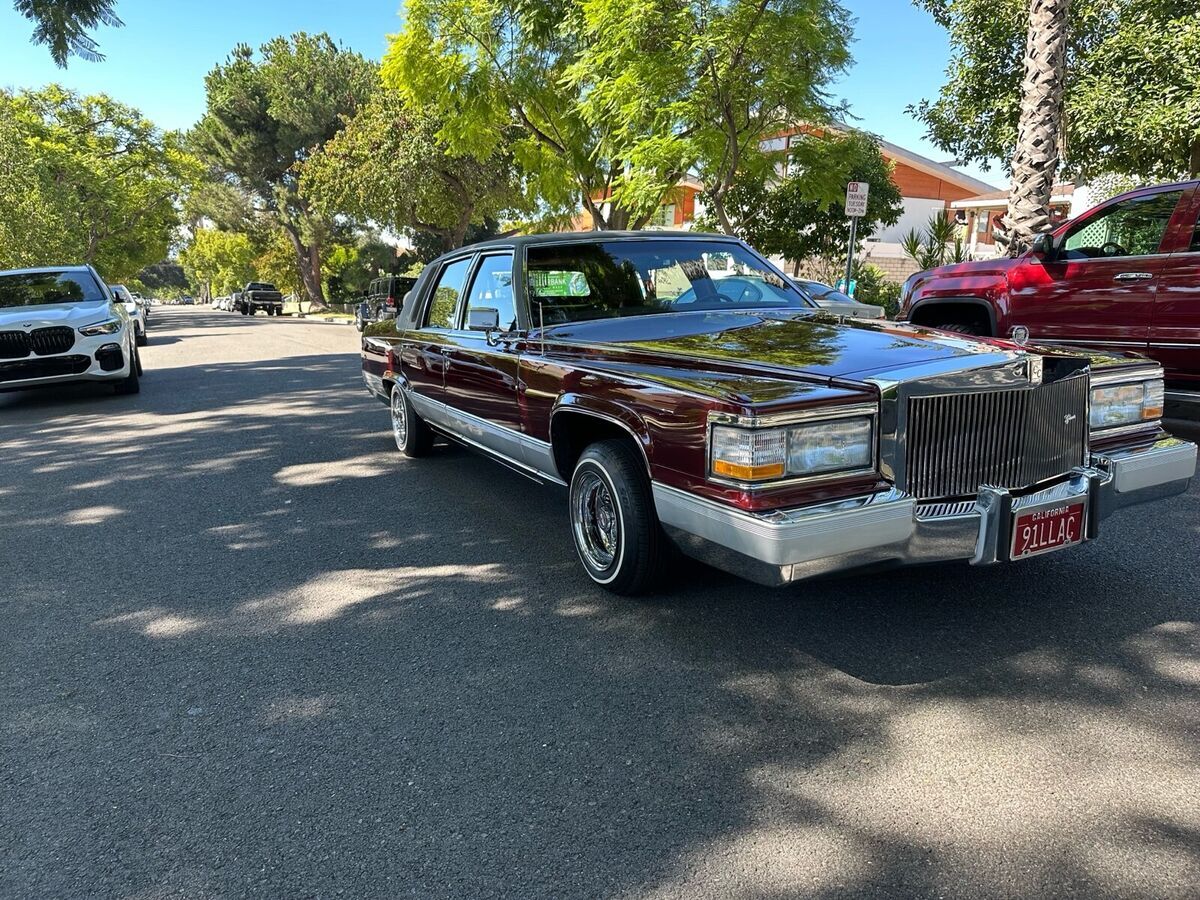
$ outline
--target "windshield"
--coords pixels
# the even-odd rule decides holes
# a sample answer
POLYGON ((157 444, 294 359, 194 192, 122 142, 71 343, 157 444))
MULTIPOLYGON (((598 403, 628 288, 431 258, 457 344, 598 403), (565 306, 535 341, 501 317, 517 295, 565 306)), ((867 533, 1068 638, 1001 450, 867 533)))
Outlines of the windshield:
POLYGON ((0 273, 0 308, 63 303, 96 302, 107 299, 101 288, 87 272, 44 271, 28 273, 0 273))
POLYGON ((274 285, 269 283, 249 283, 246 290, 253 291, 275 291, 276 289, 274 285))
POLYGON ((775 308, 809 308, 813 306, 799 291, 744 245, 727 241, 696 239, 650 239, 535 245, 527 249, 528 290, 533 318, 551 324, 670 312, 775 308))

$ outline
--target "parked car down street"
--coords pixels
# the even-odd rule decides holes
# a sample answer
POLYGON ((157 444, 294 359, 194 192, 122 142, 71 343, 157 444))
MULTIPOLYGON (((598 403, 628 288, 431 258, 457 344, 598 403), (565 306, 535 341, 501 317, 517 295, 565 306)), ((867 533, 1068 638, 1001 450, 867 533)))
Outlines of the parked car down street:
POLYGON ((277 316, 282 315, 283 305, 283 294, 277 290, 274 284, 263 282, 249 282, 243 289, 232 296, 232 309, 244 315, 254 315, 260 310, 265 311, 268 316, 277 316))
POLYGON ((0 271, 0 391, 12 391, 84 381, 110 382, 118 394, 138 393, 141 370, 138 334, 128 303, 113 295, 91 266, 64 266, 0 271))
POLYGON ((109 290, 119 301, 123 303, 133 325, 136 336, 136 343, 140 346, 146 345, 148 338, 148 324, 143 305, 132 295, 123 284, 109 285, 109 290))
POLYGON ((796 288, 816 305, 829 312, 851 318, 872 319, 884 319, 884 307, 862 303, 833 287, 817 281, 793 278, 792 282, 796 288))
POLYGON ((1120 508, 1182 493, 1196 470, 1196 446, 1163 432, 1163 369, 1144 360, 971 340, 889 322, 825 322, 785 276, 740 241, 718 236, 633 233, 526 236, 474 245, 448 254, 425 268, 397 323, 397 335, 362 339, 363 376, 368 389, 390 407, 395 443, 410 458, 427 455, 437 433, 475 448, 536 480, 568 486, 570 534, 585 572, 598 584, 619 593, 643 593, 659 579, 671 543, 700 560, 771 586, 817 575, 891 565, 957 560, 983 565, 1022 560, 1098 539, 1102 521, 1120 508))

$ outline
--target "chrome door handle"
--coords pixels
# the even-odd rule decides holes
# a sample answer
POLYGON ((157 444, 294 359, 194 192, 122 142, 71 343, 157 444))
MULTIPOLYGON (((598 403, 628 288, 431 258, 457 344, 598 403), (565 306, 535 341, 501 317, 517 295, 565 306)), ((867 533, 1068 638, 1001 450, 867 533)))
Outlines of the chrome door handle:
POLYGON ((1149 280, 1153 277, 1152 273, 1144 272, 1124 272, 1114 276, 1114 281, 1142 281, 1149 280))

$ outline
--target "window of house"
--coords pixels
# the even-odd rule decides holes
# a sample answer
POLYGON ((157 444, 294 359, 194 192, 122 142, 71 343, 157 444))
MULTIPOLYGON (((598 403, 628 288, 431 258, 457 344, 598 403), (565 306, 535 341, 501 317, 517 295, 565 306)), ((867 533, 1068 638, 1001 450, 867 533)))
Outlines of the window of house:
POLYGON ((1182 194, 1180 190, 1120 201, 1071 229, 1068 233, 1064 244, 1065 256, 1069 259, 1116 258, 1157 254, 1167 226, 1182 194))
POLYGON ((651 224, 656 227, 669 228, 674 226, 675 222, 675 204, 661 204, 651 218, 651 224))
POLYGON ((450 263, 442 270, 426 315, 425 327, 450 329, 454 327, 455 316, 471 261, 471 256, 450 263))

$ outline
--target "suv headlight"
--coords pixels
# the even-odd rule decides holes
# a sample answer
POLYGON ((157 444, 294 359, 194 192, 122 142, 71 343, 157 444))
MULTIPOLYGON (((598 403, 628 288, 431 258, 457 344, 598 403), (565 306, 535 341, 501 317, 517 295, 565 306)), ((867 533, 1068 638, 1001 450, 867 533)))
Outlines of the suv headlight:
POLYGON ((121 326, 120 320, 116 319, 110 319, 101 322, 85 326, 79 327, 78 330, 83 336, 93 336, 114 334, 120 330, 121 326))
POLYGON ((875 456, 874 414, 866 414, 770 427, 748 427, 718 424, 711 427, 710 475, 718 479, 754 484, 810 476, 857 472, 873 469, 875 456))
POLYGON ((1159 376, 1117 383, 1099 385, 1092 388, 1089 421, 1092 432, 1154 421, 1162 417, 1164 402, 1164 380, 1159 376))

